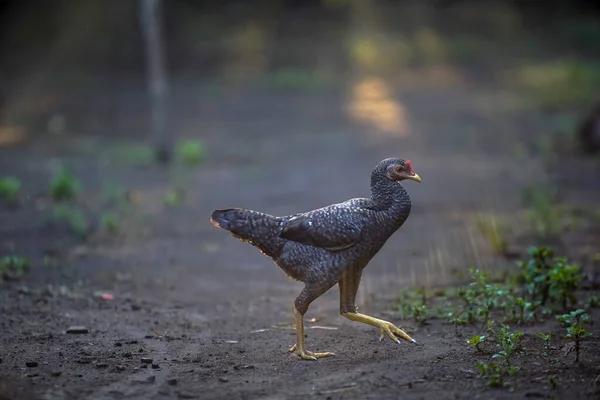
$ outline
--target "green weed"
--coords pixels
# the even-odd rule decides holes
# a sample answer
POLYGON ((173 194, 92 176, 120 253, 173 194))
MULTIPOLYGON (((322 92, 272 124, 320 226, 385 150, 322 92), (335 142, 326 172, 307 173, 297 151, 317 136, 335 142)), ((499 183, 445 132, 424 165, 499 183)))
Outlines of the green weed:
POLYGON ((552 188, 534 187, 523 191, 522 197, 527 208, 525 215, 526 219, 534 232, 541 238, 550 238, 559 236, 562 233, 565 226, 563 222, 563 212, 560 207, 558 201, 558 194, 556 190, 552 188))
POLYGON ((7 278, 18 278, 23 276, 28 271, 29 265, 29 260, 26 258, 14 256, 7 256, 0 259, 0 276, 7 278))
POLYGON ((551 333, 546 333, 538 332, 536 335, 536 336, 544 341, 544 349, 548 351, 548 350, 552 350, 553 348, 551 345, 551 333))
POLYGON ((482 353, 485 352, 481 349, 480 345, 485 341, 486 337, 485 335, 475 335, 468 340, 467 343, 475 347, 478 353, 482 353))
POLYGON ((54 175, 50 183, 50 193, 52 198, 56 201, 68 200, 75 197, 81 188, 81 184, 72 172, 68 170, 65 166, 61 166, 54 175))
POLYGON ((476 218, 476 224, 478 229, 482 235, 491 246, 494 252, 498 255, 505 255, 508 251, 508 244, 506 238, 508 227, 506 223, 495 217, 487 215, 478 215, 476 218))
POLYGON ((583 327, 583 324, 589 324, 590 320, 589 316, 583 309, 579 309, 566 314, 560 315, 556 317, 557 321, 566 327, 567 332, 565 337, 571 339, 575 343, 576 362, 579 362, 581 347, 581 341, 593 334, 589 332, 583 327))
POLYGON ((490 387, 503 387, 506 385, 505 380, 506 373, 505 369, 501 366, 493 362, 489 363, 485 363, 477 362, 477 366, 480 372, 480 377, 487 377, 488 380, 487 383, 490 387))
POLYGON ((535 319, 535 312, 541 303, 528 301, 522 297, 509 294, 507 295, 505 301, 501 304, 507 316, 506 321, 509 322, 515 322, 521 324, 528 322, 535 319))
POLYGON ((205 151, 203 143, 199 141, 195 140, 185 140, 178 144, 177 153, 178 159, 183 163, 187 165, 197 165, 203 162, 205 158, 205 151))
POLYGON ((427 306, 427 299, 425 290, 413 291, 406 290, 401 292, 393 309, 402 311, 402 317, 406 319, 411 318, 420 326, 424 325, 431 314, 427 306))
POLYGON ((53 209, 53 220, 57 222, 62 222, 67 224, 72 231, 82 238, 85 238, 89 234, 90 228, 88 220, 81 209, 62 204, 58 204, 53 209))
POLYGON ((521 271, 520 278, 524 284, 526 292, 530 297, 532 303, 539 301, 540 306, 545 306, 549 304, 561 304, 563 309, 567 309, 569 304, 574 305, 577 300, 575 296, 576 291, 579 286, 582 276, 579 272, 580 268, 578 264, 570 264, 566 258, 562 257, 554 257, 554 252, 551 248, 545 247, 532 247, 527 250, 531 258, 527 261, 519 261, 517 264, 521 271))
POLYGON ((519 72, 520 83, 526 88, 526 98, 531 106, 547 110, 568 109, 583 105, 595 96, 600 86, 600 71, 598 63, 574 59, 547 62, 542 64, 524 66, 519 72))
POLYGON ((118 220, 118 218, 116 214, 112 212, 105 212, 102 216, 101 220, 101 224, 103 228, 107 231, 111 233, 115 233, 118 229, 119 225, 118 220))
POLYGON ((0 197, 8 203, 13 203, 17 200, 19 192, 22 186, 22 184, 20 180, 14 177, 6 177, 0 178, 0 197))

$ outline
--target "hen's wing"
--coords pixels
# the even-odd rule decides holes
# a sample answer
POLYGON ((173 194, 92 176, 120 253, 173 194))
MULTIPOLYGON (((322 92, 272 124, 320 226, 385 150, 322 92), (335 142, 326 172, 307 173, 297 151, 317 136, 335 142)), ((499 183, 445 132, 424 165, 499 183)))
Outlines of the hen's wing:
POLYGON ((332 252, 342 251, 351 247, 358 243, 362 236, 363 230, 367 222, 367 217, 366 210, 362 208, 350 205, 346 202, 344 203, 333 205, 306 213, 293 216, 283 224, 280 237, 303 244, 310 245, 322 248, 332 252))

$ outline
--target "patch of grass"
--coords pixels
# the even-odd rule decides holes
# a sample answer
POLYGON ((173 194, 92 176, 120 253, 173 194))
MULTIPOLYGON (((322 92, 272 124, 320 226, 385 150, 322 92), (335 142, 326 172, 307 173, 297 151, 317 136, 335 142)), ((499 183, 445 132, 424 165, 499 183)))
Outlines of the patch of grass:
POLYGON ((530 255, 530 259, 516 262, 521 271, 518 278, 524 285, 525 292, 529 295, 531 302, 538 302, 542 306, 560 304, 563 309, 567 309, 569 305, 574 305, 578 302, 575 293, 578 288, 582 278, 579 265, 575 264, 570 264, 566 258, 562 257, 554 257, 554 251, 548 247, 532 247, 527 250, 530 255))
POLYGON ((544 341, 544 348, 546 351, 553 350, 553 348, 551 344, 551 340, 552 336, 551 333, 546 333, 538 332, 536 335, 536 336, 544 341))
POLYGON ((60 204, 53 207, 53 221, 66 223, 69 228, 81 238, 85 238, 90 232, 90 225, 87 218, 81 209, 64 204, 60 204))
POLYGON ((486 337, 485 335, 475 335, 468 340, 467 343, 475 347, 477 352, 480 353, 484 353, 480 346, 485 341, 486 337))
POLYGON ((197 140, 184 140, 178 144, 177 151, 177 157, 183 164, 191 166, 201 164, 205 159, 205 150, 204 146, 202 142, 197 140))
POLYGON ((529 301, 522 297, 509 294, 506 296, 506 300, 502 304, 502 308, 504 309, 507 316, 505 320, 507 322, 515 322, 521 324, 528 322, 535 319, 535 312, 541 303, 529 301))
POLYGON ((496 217, 488 215, 481 214, 476 216, 476 224, 479 231, 486 240, 491 246, 494 252, 498 255, 505 255, 508 251, 508 244, 506 237, 508 230, 508 225, 496 217))
POLYGON ((75 197, 80 190, 82 186, 80 182, 72 172, 63 165, 57 170, 50 183, 50 193, 53 200, 58 201, 70 200, 75 197))
POLYGON ((506 385, 505 381, 505 377, 506 373, 504 368, 500 365, 496 363, 492 362, 488 363, 477 362, 477 368, 479 369, 481 377, 486 377, 488 386, 493 387, 503 387, 506 385))
POLYGON ((166 204, 172 207, 175 207, 180 205, 183 200, 185 193, 183 189, 173 188, 166 193, 164 200, 166 204))
POLYGON ((564 214, 558 202, 558 194, 556 189, 547 187, 531 187, 524 190, 522 194, 522 199, 527 208, 525 216, 534 233, 541 238, 551 238, 559 236, 563 231, 565 226, 563 222, 564 214))
POLYGON ((486 326, 489 321, 491 312, 497 305, 501 297, 504 293, 504 289, 499 285, 491 284, 486 274, 479 270, 471 268, 469 272, 472 282, 466 287, 460 287, 457 292, 458 298, 462 303, 462 307, 460 311, 452 315, 453 318, 470 323, 477 321, 482 321, 486 326))
POLYGON ((0 178, 0 197, 8 203, 13 203, 17 200, 19 192, 22 186, 22 184, 20 180, 14 177, 6 177, 0 178))
POLYGON ((118 218, 116 214, 112 212, 106 212, 102 215, 101 222, 102 228, 111 233, 115 233, 118 229, 119 225, 118 218))
POLYGON ((0 259, 0 276, 9 279, 19 278, 26 274, 29 268, 29 260, 26 258, 14 256, 7 256, 0 259))
POLYGON ((566 314, 557 316, 556 318, 562 325, 566 327, 567 332, 565 336, 567 338, 573 340, 575 346, 576 358, 575 362, 579 362, 581 347, 581 341, 593 334, 589 332, 583 327, 583 324, 589 324, 590 320, 589 316, 583 309, 579 309, 566 314))
POLYGON ((394 310, 400 310, 402 313, 402 318, 409 318, 415 321, 419 326, 423 326, 431 315, 430 311, 427 306, 427 298, 425 290, 415 291, 406 290, 401 292, 395 305, 393 306, 394 310))
POLYGON ((108 150, 108 157, 112 158, 121 163, 133 166, 145 166, 153 164, 155 161, 155 153, 153 148, 145 144, 120 144, 108 150))
POLYGON ((521 368, 511 363, 514 354, 522 350, 522 340, 524 336, 523 332, 511 332, 509 326, 504 325, 498 330, 488 329, 494 336, 498 346, 502 349, 492 355, 492 359, 497 359, 503 361, 500 363, 493 362, 487 363, 477 362, 477 366, 480 372, 481 377, 486 377, 488 385, 492 387, 502 387, 506 386, 506 378, 515 376, 519 372, 521 368))
POLYGON ((525 88, 527 103, 531 106, 547 110, 556 110, 574 108, 585 104, 595 97, 600 87, 600 64, 596 62, 585 61, 577 59, 563 59, 537 64, 523 66, 518 73, 520 84, 525 88))

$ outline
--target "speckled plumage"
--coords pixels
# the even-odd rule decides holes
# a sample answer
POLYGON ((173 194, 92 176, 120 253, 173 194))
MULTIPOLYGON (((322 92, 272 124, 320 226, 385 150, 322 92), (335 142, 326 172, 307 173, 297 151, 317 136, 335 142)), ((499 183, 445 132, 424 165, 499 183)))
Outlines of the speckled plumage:
POLYGON ((296 308, 303 316, 311 302, 338 283, 340 287, 340 312, 355 312, 354 301, 362 271, 390 237, 408 218, 411 207, 410 197, 399 181, 412 178, 404 176, 394 181, 390 175, 394 168, 401 168, 410 175, 417 177, 409 163, 397 158, 390 158, 380 162, 371 173, 371 198, 357 198, 304 213, 278 217, 250 210, 234 208, 213 211, 211 222, 216 226, 230 231, 232 235, 255 246, 274 261, 288 276, 305 283, 305 288, 294 303, 296 308))

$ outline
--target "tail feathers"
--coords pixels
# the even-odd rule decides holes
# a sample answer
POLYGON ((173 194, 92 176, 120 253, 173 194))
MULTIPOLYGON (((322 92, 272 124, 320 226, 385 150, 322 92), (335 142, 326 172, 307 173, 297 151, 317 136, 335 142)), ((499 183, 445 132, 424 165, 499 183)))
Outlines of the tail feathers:
POLYGON ((262 252, 271 257, 275 257, 280 251, 281 240, 278 235, 279 224, 277 218, 273 216, 255 211, 246 209, 233 208, 227 209, 217 209, 212 212, 211 219, 211 223, 215 226, 229 231, 232 235, 240 240, 249 242, 261 250, 262 252))

